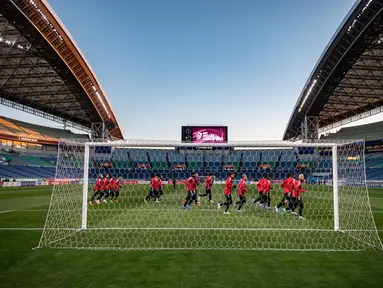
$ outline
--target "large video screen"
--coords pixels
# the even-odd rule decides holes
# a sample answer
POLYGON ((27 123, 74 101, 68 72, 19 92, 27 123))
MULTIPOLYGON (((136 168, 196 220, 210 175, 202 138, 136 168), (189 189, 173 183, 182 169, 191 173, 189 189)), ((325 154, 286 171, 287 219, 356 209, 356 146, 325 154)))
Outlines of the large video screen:
POLYGON ((182 126, 182 142, 197 143, 226 143, 228 140, 228 126, 182 126))

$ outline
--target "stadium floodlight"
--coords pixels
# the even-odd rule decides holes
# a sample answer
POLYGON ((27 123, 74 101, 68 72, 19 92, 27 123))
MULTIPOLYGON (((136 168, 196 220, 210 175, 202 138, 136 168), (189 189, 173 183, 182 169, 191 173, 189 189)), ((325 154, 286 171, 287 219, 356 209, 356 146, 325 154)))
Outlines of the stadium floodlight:
POLYGON ((366 183, 364 141, 346 141, 334 143, 299 143, 271 141, 255 142, 233 142, 217 144, 199 144, 159 141, 124 141, 82 143, 72 142, 60 143, 56 174, 57 182, 53 190, 51 201, 39 247, 105 250, 156 249, 267 250, 336 251, 357 251, 369 249, 382 249, 382 244, 378 235, 371 210, 366 183), (180 148, 206 145, 231 148, 200 151, 180 148), (120 184, 99 178, 100 174, 105 178, 110 176, 120 184), (212 188, 205 191, 205 185, 212 188), (185 183, 190 187, 188 192, 185 183))

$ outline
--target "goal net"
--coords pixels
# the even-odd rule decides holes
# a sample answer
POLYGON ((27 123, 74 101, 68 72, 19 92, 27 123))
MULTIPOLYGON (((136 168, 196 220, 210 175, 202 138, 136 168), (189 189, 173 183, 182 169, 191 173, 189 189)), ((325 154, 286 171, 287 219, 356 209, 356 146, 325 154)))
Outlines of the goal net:
POLYGON ((311 143, 297 144, 289 142, 251 142, 219 144, 191 144, 164 142, 134 141, 119 141, 98 143, 80 143, 66 142, 59 145, 56 180, 46 221, 39 247, 112 250, 147 249, 219 249, 347 251, 382 248, 371 211, 365 176, 364 141, 337 143, 311 143), (211 186, 210 192, 205 186, 211 186))

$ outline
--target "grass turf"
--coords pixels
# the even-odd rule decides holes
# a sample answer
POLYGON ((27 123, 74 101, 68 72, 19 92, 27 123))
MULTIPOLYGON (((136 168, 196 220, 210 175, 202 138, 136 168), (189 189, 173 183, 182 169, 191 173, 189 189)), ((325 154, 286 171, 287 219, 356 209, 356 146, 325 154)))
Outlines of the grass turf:
MULTIPOLYGON (((378 251, 348 252, 331 252, 229 251, 106 251, 44 249, 31 250, 39 243, 41 229, 35 230, 0 230, 0 287, 213 287, 290 287, 294 286, 309 287, 383 287, 383 253, 378 251)), ((0 189, 0 228, 43 228, 50 199, 51 187, 37 187, 35 188, 0 189)), ((370 189, 371 204, 377 228, 383 231, 383 191, 370 189)), ((90 225, 97 225, 95 219, 101 219, 92 215, 103 215, 110 212, 114 213, 115 208, 90 207, 90 225)), ((250 211, 244 211, 245 215, 229 215, 233 218, 245 217, 249 220, 256 219, 259 226, 269 223, 266 216, 252 215, 250 211)), ((198 209, 193 209, 190 219, 203 217, 198 209)), ((182 198, 185 192, 176 190, 174 199, 182 198)), ((129 224, 128 217, 119 218, 122 225, 129 224)), ((203 212, 213 216, 218 212, 212 211, 203 212)), ((131 204, 133 208, 139 208, 138 204, 131 204)), ((158 222, 162 225, 167 223, 163 220, 158 222)), ((218 219, 214 224, 219 225, 218 219)), ((322 219, 314 223, 320 223, 322 219)))

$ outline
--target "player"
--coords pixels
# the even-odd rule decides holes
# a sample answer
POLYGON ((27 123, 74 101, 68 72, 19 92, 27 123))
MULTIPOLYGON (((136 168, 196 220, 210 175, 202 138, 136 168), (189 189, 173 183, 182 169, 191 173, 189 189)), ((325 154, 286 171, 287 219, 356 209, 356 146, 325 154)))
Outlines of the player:
POLYGON ((116 177, 116 176, 114 177, 116 180, 115 180, 114 185, 114 194, 115 200, 114 198, 114 203, 118 203, 118 199, 120 194, 120 190, 122 179, 122 177, 117 178, 117 180, 116 177))
POLYGON ((206 196, 209 196, 209 202, 212 203, 212 190, 211 190, 213 183, 214 175, 215 174, 211 172, 207 178, 205 180, 205 194, 201 194, 199 195, 199 199, 206 196))
POLYGON ((196 190, 197 182, 196 178, 198 173, 192 172, 190 177, 186 180, 187 194, 186 198, 183 201, 183 209, 189 209, 190 211, 191 207, 190 204, 194 201, 195 201, 197 206, 199 206, 198 201, 197 203, 196 190))
POLYGON ((234 186, 233 184, 233 180, 236 176, 236 174, 236 173, 234 172, 230 173, 227 179, 226 179, 224 191, 225 199, 226 201, 223 203, 216 202, 219 210, 222 206, 226 206, 224 213, 225 214, 230 214, 230 212, 228 212, 228 210, 232 203, 232 190, 236 188, 235 184, 234 186))
POLYGON ((239 184, 238 187, 238 194, 240 201, 236 202, 235 202, 233 206, 236 207, 238 204, 239 206, 236 211, 237 212, 241 212, 242 205, 243 206, 246 202, 246 196, 245 196, 248 192, 246 185, 247 176, 244 174, 243 174, 239 184))
POLYGON ((304 206, 303 201, 299 193, 303 193, 307 191, 303 189, 302 183, 304 182, 304 176, 305 175, 301 174, 297 177, 299 178, 294 182, 294 186, 292 194, 291 203, 289 208, 291 208, 286 212, 290 212, 295 215, 298 213, 294 212, 295 208, 299 205, 299 219, 301 220, 305 220, 305 218, 303 218, 303 210, 304 206))
POLYGON ((280 202, 275 208, 275 212, 276 210, 277 214, 284 205, 289 203, 291 199, 291 195, 293 188, 295 179, 294 181, 294 179, 291 174, 288 174, 288 177, 282 181, 281 187, 283 188, 283 197, 280 202))
POLYGON ((116 176, 114 176, 110 178, 109 185, 109 189, 110 203, 113 203, 114 194, 114 190, 115 186, 116 176))
MULTIPOLYGON (((97 197, 95 196, 100 196, 102 184, 102 180, 103 176, 104 175, 100 174, 99 173, 98 178, 94 186, 94 193, 89 202, 89 205, 92 206, 93 206, 93 200, 97 197)), ((100 204, 99 200, 96 199, 96 204, 100 204)))
POLYGON ((158 173, 154 179, 154 184, 153 182, 154 188, 154 201, 155 203, 159 203, 161 195, 162 195, 162 186, 161 175, 159 174, 158 173))
POLYGON ((262 199, 259 203, 262 208, 271 209, 271 205, 270 192, 272 188, 271 182, 269 177, 266 177, 264 181, 262 183, 262 193, 263 191, 262 199), (267 206, 265 205, 261 205, 265 203, 267 204, 267 206))
POLYGON ((108 172, 103 179, 103 186, 101 200, 105 203, 107 203, 107 199, 109 196, 109 189, 110 189, 109 185, 110 179, 109 181, 110 175, 108 172))
POLYGON ((258 205, 259 207, 259 202, 261 201, 263 196, 263 191, 262 189, 263 181, 265 181, 267 177, 266 173, 265 175, 264 173, 263 178, 262 178, 258 181, 257 186, 258 194, 259 194, 257 199, 252 199, 252 205, 253 207, 255 203, 257 207, 258 205))
POLYGON ((197 206, 200 206, 200 197, 197 197, 198 195, 197 186, 200 185, 199 177, 198 173, 195 173, 195 179, 196 183, 195 190, 195 194, 196 196, 195 202, 197 206))
POLYGON ((102 197, 104 203, 108 203, 107 199, 109 198, 110 192, 110 188, 109 184, 110 180, 110 175, 108 172, 105 176, 104 181, 104 194, 103 199, 102 197))
POLYGON ((177 180, 174 178, 172 179, 173 189, 176 190, 176 188, 177 180))
POLYGON ((150 189, 146 197, 144 198, 144 202, 147 203, 150 199, 154 197, 154 183, 156 176, 157 175, 153 174, 151 175, 150 188, 150 189))

